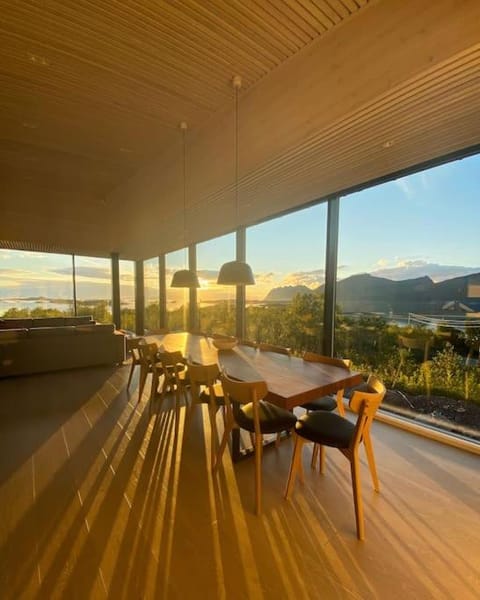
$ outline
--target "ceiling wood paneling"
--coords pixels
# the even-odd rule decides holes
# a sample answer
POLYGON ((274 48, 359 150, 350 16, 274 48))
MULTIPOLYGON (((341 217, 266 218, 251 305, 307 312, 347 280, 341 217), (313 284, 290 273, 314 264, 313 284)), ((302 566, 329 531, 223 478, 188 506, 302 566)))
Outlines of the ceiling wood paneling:
POLYGON ((475 0, 305 0, 157 0, 106 2, 60 0, 0 1, 2 46, 0 65, 0 239, 39 243, 67 251, 104 254, 114 250, 129 258, 146 257, 229 231, 238 223, 233 200, 233 154, 232 75, 241 74, 243 82, 240 98, 240 222, 247 225, 273 214, 467 146, 480 143, 480 3, 475 0), (187 120, 187 206, 185 239, 183 228, 181 150, 178 122, 187 120))

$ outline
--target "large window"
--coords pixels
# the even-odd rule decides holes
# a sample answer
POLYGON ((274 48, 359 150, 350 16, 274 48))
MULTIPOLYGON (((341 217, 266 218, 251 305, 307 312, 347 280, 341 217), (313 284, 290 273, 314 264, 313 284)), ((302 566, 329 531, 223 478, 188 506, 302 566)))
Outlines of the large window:
POLYGON ((394 412, 455 431, 478 437, 480 429, 480 371, 478 357, 480 341, 480 261, 478 196, 480 189, 480 156, 477 155, 384 184, 341 199, 337 297, 336 354, 353 359, 355 366, 366 373, 375 371, 390 388, 383 406, 394 412))
POLYGON ((159 259, 157 257, 144 261, 144 292, 145 310, 144 325, 147 330, 155 330, 159 328, 160 324, 159 295, 159 259))
POLYGON ((77 308, 77 315, 90 315, 98 322, 104 323, 112 321, 112 311, 111 307, 112 297, 111 272, 111 260, 106 258, 98 258, 75 256, 75 273, 77 308))
POLYGON ((171 288, 171 281, 174 273, 179 270, 188 268, 188 258, 186 249, 182 249, 177 251, 169 253, 165 255, 166 274, 166 289, 167 311, 167 326, 171 331, 180 330, 186 330, 188 326, 189 288, 171 288))
POLYGON ((119 260, 119 267, 120 291, 121 319, 121 328, 129 331, 134 332, 136 328, 135 319, 135 279, 134 262, 129 260, 119 260))
POLYGON ((73 306, 73 290, 72 259, 71 255, 16 251, 12 250, 0 250, 0 316, 9 317, 32 317, 72 315, 74 311, 73 306))
POLYGON ((287 346, 299 353, 306 349, 321 352, 323 337, 323 291, 324 279, 327 205, 325 203, 307 209, 301 210, 247 229, 247 261, 255 272, 256 285, 246 287, 247 307, 247 336, 253 340, 287 346))
POLYGON ((221 333, 231 335, 235 335, 235 296, 236 290, 235 286, 221 286, 216 283, 220 266, 224 263, 235 259, 235 234, 229 234, 197 245, 197 271, 201 287, 198 291, 199 319, 199 327, 201 331, 209 333, 221 333))

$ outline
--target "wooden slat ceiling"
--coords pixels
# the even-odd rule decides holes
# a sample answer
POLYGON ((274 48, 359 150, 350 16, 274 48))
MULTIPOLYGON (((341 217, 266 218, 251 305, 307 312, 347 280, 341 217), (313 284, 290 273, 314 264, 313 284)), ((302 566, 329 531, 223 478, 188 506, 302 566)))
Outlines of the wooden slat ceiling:
POLYGON ((98 2, 94 0, 43 0, 0 2, 2 49, 0 59, 0 240, 87 254, 105 255, 116 250, 124 257, 144 258, 232 230, 240 222, 245 225, 314 199, 480 142, 480 3, 476 0, 319 0, 210 0, 98 2), (232 91, 230 83, 232 75, 241 74, 243 82, 240 99, 240 203, 238 216, 233 204, 232 91), (178 122, 189 122, 186 232, 183 227, 181 152, 178 122))
POLYGON ((1 180, 27 181, 46 189, 67 193, 73 188, 82 191, 100 204, 108 192, 125 180, 150 159, 166 151, 176 135, 179 121, 186 120, 193 129, 231 100, 230 80, 233 74, 241 73, 246 90, 282 63, 359 10, 367 2, 350 0, 210 0, 98 2, 94 0, 22 1, 0 2, 2 47, 0 62, 0 176, 1 180))

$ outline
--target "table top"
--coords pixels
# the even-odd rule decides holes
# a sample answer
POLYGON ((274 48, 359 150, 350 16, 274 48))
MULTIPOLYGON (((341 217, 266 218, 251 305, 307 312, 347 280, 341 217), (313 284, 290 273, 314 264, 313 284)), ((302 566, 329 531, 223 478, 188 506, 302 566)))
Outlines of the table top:
POLYGON ((263 351, 247 346, 239 345, 231 350, 217 350, 213 345, 211 339, 204 336, 181 332, 162 335, 147 336, 148 342, 155 341, 167 351, 180 350, 185 357, 192 361, 202 364, 211 364, 217 362, 228 375, 242 381, 250 381, 265 380, 269 390, 268 400, 286 409, 290 409, 324 395, 334 393, 340 389, 357 385, 363 381, 362 374, 342 367, 305 361, 301 358, 263 351))

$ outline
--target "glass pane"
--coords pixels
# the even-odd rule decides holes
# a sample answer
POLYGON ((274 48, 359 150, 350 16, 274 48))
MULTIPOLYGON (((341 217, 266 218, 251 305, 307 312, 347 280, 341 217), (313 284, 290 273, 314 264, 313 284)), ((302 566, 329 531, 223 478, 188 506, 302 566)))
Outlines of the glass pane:
POLYGON ((478 193, 480 189, 480 156, 477 155, 387 183, 341 199, 337 299, 336 353, 353 359, 355 366, 366 373, 376 372, 390 389, 382 408, 449 430, 480 438, 480 371, 478 357, 480 341, 480 262, 478 193))
POLYGON ((324 282, 327 204, 323 203, 261 224, 247 229, 247 261, 255 272, 256 285, 246 287, 247 309, 247 336, 252 340, 286 346, 299 353, 305 350, 320 351, 323 343, 323 286, 324 282))
POLYGON ((135 333, 135 285, 134 262, 129 260, 119 260, 120 297, 121 315, 121 328, 135 333))
POLYGON ((0 315, 7 318, 20 317, 27 317, 60 316, 73 314, 73 292, 72 259, 71 255, 55 254, 36 252, 29 252, 10 250, 0 250, 0 315))
POLYGON ((159 298, 159 261, 158 257, 154 257, 154 258, 144 261, 144 292, 145 310, 144 325, 147 330, 154 330, 159 329, 160 325, 159 298))
POLYGON ((235 302, 236 286, 221 286, 216 283, 220 267, 224 262, 235 260, 235 234, 232 233, 197 245, 197 272, 201 287, 198 291, 199 315, 199 327, 202 332, 210 333, 214 332, 233 336, 235 332, 235 302))
POLYGON ((174 288, 170 287, 172 278, 174 273, 179 270, 188 268, 188 262, 187 249, 182 249, 165 255, 166 273, 166 290, 167 312, 167 326, 171 331, 180 330, 186 330, 188 326, 189 288, 174 288))
POLYGON ((77 311, 77 315, 90 315, 98 322, 105 323, 112 322, 112 315, 111 302, 112 296, 111 273, 111 260, 107 258, 96 258, 79 256, 75 256, 77 311))

